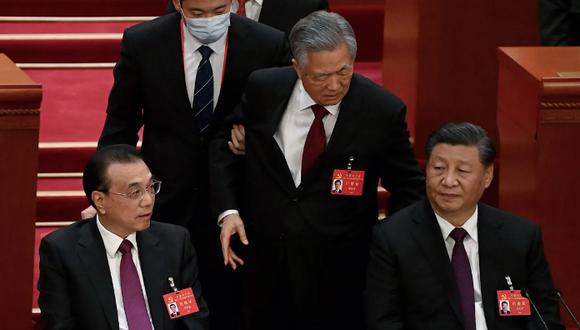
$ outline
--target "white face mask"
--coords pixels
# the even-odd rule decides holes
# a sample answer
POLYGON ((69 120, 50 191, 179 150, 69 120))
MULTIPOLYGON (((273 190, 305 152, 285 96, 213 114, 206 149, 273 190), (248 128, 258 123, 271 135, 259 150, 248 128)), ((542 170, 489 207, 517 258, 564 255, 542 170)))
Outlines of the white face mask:
POLYGON ((220 15, 204 18, 190 18, 185 16, 182 11, 188 32, 203 44, 207 44, 215 42, 226 33, 227 30, 230 25, 230 12, 220 15))

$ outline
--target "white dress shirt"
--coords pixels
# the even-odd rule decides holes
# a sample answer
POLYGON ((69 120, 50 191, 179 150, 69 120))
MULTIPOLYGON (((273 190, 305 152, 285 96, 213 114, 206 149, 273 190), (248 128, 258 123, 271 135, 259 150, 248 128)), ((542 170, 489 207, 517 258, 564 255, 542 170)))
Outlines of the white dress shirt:
MULTIPOLYGON (((246 15, 245 16, 255 21, 258 21, 261 12, 263 0, 246 0, 245 5, 245 11, 246 15)), ((237 0, 233 0, 232 7, 232 11, 239 13, 239 3, 237 0)), ((287 0, 290 1, 292 0, 287 0)))
MULTIPOLYGON (((128 330, 128 324, 125 313, 122 294, 120 278, 120 266, 122 255, 118 250, 124 239, 111 232, 104 227, 97 216, 97 227, 103 240, 105 248, 115 296, 116 306, 119 326, 119 330, 128 330)), ((151 315, 149 307, 139 259, 137 242, 135 232, 126 238, 128 240, 133 244, 132 251, 132 258, 138 273, 148 315, 153 328, 153 324, 151 319, 151 315)))
MULTIPOLYGON (((479 259, 478 234, 477 226, 478 222, 478 209, 477 205, 474 214, 461 226, 467 233, 463 243, 465 249, 468 257, 472 275, 474 290, 474 295, 476 330, 487 330, 482 300, 479 259)), ((435 212, 436 218, 442 233, 449 258, 451 261, 453 248, 455 244, 454 240, 450 235, 451 231, 456 228, 456 227, 440 216, 435 212)))
MULTIPOLYGON (((283 153, 289 168, 296 187, 300 186, 301 180, 301 176, 302 158, 304 146, 308 133, 315 117, 313 112, 310 107, 316 103, 305 90, 300 79, 298 79, 295 85, 287 106, 279 124, 278 128, 274 135, 275 140, 283 153)), ((325 107, 329 114, 323 118, 323 123, 325 131, 327 144, 329 141, 338 117, 340 103, 334 105, 325 107)))
MULTIPOLYGON (((203 44, 188 32, 186 27, 183 25, 183 56, 185 79, 190 105, 193 106, 193 98, 195 87, 195 83, 198 67, 202 59, 202 55, 198 50, 203 44)), ((217 104, 220 93, 222 81, 224 60, 226 55, 226 50, 227 32, 216 41, 206 45, 213 50, 209 60, 211 65, 214 79, 214 99, 213 97, 214 111, 217 104)))

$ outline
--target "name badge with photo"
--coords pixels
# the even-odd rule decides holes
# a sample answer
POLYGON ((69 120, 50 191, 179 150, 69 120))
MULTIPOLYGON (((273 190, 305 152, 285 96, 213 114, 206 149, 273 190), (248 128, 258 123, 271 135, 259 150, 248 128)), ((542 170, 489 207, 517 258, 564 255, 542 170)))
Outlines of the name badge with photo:
POLYGON ((503 317, 510 316, 527 316, 531 315, 531 312, 529 300, 521 295, 521 290, 497 290, 498 306, 498 311, 499 315, 503 317))
POLYGON ((331 185, 330 189, 332 195, 358 196, 362 196, 363 192, 363 187, 364 181, 365 171, 346 170, 335 169, 333 173, 331 185))
POLYGON ((187 288, 185 289, 173 292, 163 295, 163 297, 170 319, 174 319, 195 313, 199 311, 196 299, 191 288, 187 288))

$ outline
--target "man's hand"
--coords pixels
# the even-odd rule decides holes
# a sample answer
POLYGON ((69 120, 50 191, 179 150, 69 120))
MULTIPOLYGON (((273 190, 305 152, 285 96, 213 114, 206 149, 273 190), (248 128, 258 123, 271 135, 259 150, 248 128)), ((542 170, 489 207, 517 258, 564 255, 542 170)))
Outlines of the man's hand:
POLYGON ((90 206, 82 211, 81 212, 81 219, 88 219, 96 216, 97 212, 95 208, 91 206, 90 206))
POLYGON ((230 240, 233 235, 237 233, 241 241, 244 245, 248 245, 249 243, 246 236, 244 225, 242 220, 238 214, 230 214, 225 217, 222 223, 220 238, 224 260, 224 264, 226 267, 229 263, 233 270, 236 270, 237 264, 244 265, 244 261, 236 255, 236 253, 232 249, 230 244, 230 240))
POLYGON ((231 151, 236 155, 245 155, 245 129, 243 125, 233 125, 231 132, 231 141, 228 142, 228 145, 231 151))

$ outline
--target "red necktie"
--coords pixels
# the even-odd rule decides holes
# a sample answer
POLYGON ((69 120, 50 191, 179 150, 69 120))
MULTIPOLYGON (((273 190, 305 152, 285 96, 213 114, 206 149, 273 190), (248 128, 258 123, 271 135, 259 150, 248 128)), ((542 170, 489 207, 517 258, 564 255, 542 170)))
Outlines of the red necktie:
POLYGON ((451 261, 460 298, 460 304, 464 320, 464 330, 476 330, 474 297, 474 290, 472 274, 467 254, 463 244, 463 241, 467 233, 463 228, 455 228, 449 235, 455 240, 455 244, 453 248, 451 261))
POLYGON ((151 323, 147 311, 144 297, 138 273, 134 263, 133 263, 131 250, 132 248, 132 243, 128 240, 123 240, 118 250, 122 253, 120 268, 120 276, 121 288, 123 299, 124 308, 129 329, 132 330, 148 330, 152 329, 151 323))
POLYGON ((237 14, 241 16, 246 16, 245 3, 246 0, 238 0, 238 2, 239 6, 237 14))
POLYGON ((302 171, 301 173, 303 179, 313 167, 320 156, 324 153, 326 146, 326 136, 322 120, 329 112, 322 106, 316 104, 311 107, 315 117, 307 136, 304 147, 302 158, 302 171))

